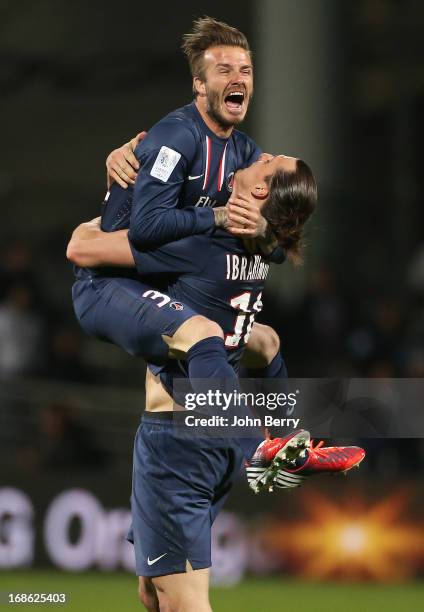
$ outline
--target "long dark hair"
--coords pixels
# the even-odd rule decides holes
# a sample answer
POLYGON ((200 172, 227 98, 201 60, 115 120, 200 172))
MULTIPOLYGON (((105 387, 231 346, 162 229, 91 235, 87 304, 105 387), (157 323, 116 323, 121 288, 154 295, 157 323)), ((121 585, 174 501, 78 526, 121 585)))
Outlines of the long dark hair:
POLYGON ((270 179, 270 190, 269 195, 261 211, 281 247, 285 250, 288 259, 297 265, 301 263, 302 238, 304 225, 315 209, 317 198, 317 186, 311 170, 303 160, 298 159, 296 163, 296 170, 292 172, 278 170, 270 179))

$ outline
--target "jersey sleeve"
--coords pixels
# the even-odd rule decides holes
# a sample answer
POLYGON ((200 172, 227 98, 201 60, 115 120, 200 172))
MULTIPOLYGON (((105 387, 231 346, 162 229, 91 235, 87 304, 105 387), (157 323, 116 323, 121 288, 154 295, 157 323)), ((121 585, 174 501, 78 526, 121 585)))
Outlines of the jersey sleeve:
POLYGON ((151 129, 145 140, 135 150, 141 166, 135 183, 129 235, 132 243, 140 250, 151 249, 163 244, 188 236, 205 232, 214 226, 214 214, 212 209, 191 207, 177 208, 179 197, 187 176, 189 166, 196 152, 195 134, 180 120, 164 119, 151 129))
POLYGON ((205 235, 192 236, 170 243, 149 251, 139 251, 130 239, 128 239, 138 273, 144 276, 149 275, 169 274, 178 275, 197 273, 207 264, 211 242, 209 238, 205 235))

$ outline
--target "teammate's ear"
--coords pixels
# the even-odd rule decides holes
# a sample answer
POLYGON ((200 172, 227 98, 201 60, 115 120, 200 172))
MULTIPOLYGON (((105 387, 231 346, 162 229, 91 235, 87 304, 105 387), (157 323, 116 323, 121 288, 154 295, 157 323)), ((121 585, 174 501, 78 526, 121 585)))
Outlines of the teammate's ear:
POLYGON ((206 94, 206 86, 204 81, 203 81, 198 77, 194 77, 193 82, 193 86, 194 90, 197 94, 201 96, 205 96, 206 94))
POLYGON ((255 198, 260 200, 264 200, 268 197, 269 193, 269 189, 268 185, 264 182, 263 183, 259 183, 252 189, 251 194, 255 198))

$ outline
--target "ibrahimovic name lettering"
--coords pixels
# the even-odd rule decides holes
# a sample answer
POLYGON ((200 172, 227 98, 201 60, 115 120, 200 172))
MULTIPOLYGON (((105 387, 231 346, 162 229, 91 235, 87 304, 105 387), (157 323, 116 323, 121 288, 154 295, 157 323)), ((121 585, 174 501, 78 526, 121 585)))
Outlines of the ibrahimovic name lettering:
POLYGON ((226 254, 227 270, 226 280, 242 280, 246 281, 257 280, 265 280, 268 274, 269 266, 260 255, 249 255, 226 254))

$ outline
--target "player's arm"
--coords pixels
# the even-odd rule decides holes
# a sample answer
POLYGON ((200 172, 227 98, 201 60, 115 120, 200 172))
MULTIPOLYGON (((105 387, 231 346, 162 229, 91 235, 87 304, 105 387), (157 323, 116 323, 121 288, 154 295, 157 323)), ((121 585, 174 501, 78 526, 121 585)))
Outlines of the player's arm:
POLYGON ((68 245, 66 254, 67 258, 75 264, 81 267, 97 267, 106 266, 135 267, 135 262, 128 241, 128 230, 121 230, 107 233, 100 230, 100 217, 88 222, 80 224, 74 231, 68 245))
MULTIPOLYGON (((136 248, 145 250, 192 235, 205 233, 214 226, 225 228, 229 225, 227 208, 200 208, 192 207, 176 208, 187 174, 187 167, 195 153, 194 136, 187 127, 176 124, 170 126, 165 122, 156 126, 149 134, 148 145, 134 152, 136 139, 146 134, 140 134, 130 142, 110 154, 107 161, 108 177, 125 186, 134 182, 137 169, 138 175, 135 186, 130 228, 130 239, 136 248), (140 163, 135 156, 140 154, 140 163), (161 156, 165 161, 161 164, 161 156)), ((256 236, 262 233, 262 225, 258 225, 256 219, 246 217, 242 233, 246 236, 256 236)))
POLYGON ((214 212, 211 208, 190 207, 177 208, 184 185, 188 175, 188 169, 196 152, 195 134, 180 121, 171 120, 164 120, 152 128, 144 142, 137 147, 135 152, 141 166, 138 172, 134 188, 133 201, 131 213, 129 237, 134 246, 140 250, 149 250, 170 242, 192 235, 204 233, 215 226, 214 212))
MULTIPOLYGON (((148 132, 141 132, 127 143, 116 149, 111 152, 106 159, 107 177, 108 190, 114 182, 118 183, 122 188, 127 189, 129 185, 134 185, 140 165, 134 153, 136 147, 139 142, 145 138, 148 132)), ((217 207, 213 209, 215 226, 225 229, 229 226, 228 210, 224 207, 217 207)))
POLYGON ((191 236, 167 244, 150 251, 138 251, 130 242, 130 246, 137 270, 142 275, 157 275, 161 274, 174 275, 179 275, 194 273, 200 273, 210 260, 209 255, 211 242, 207 234, 191 236))
POLYGON ((98 267, 113 266, 137 268, 138 272, 144 275, 173 274, 180 274, 189 273, 199 269, 199 259, 206 263, 209 243, 196 244, 192 238, 184 239, 149 252, 139 252, 128 242, 128 230, 120 230, 112 232, 103 232, 100 228, 100 217, 89 222, 83 223, 76 228, 73 233, 67 249, 67 258, 75 264, 81 267, 98 267), (199 252, 196 258, 192 257, 193 247, 199 252))

